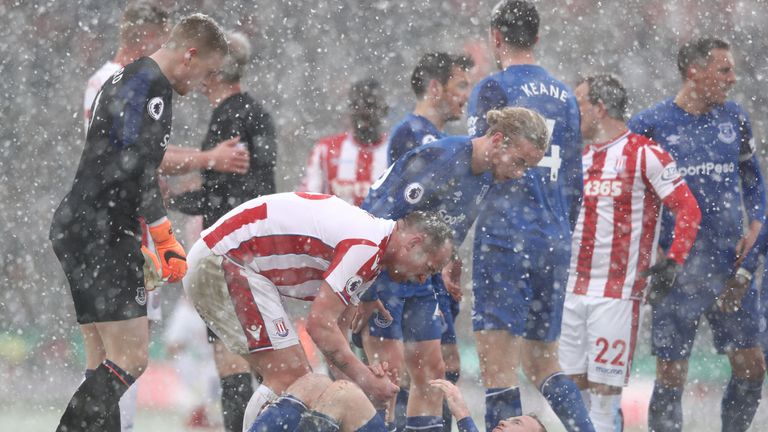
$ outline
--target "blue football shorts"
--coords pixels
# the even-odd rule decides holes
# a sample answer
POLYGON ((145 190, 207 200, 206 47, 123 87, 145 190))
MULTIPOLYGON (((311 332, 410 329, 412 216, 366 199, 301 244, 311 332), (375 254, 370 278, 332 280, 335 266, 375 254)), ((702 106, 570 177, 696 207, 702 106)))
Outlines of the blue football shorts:
POLYGON ((559 248, 541 248, 533 255, 489 243, 475 242, 473 265, 473 281, 474 303, 472 319, 474 331, 491 330, 506 330, 513 334, 527 339, 548 342, 556 341, 560 334, 570 253, 559 248))

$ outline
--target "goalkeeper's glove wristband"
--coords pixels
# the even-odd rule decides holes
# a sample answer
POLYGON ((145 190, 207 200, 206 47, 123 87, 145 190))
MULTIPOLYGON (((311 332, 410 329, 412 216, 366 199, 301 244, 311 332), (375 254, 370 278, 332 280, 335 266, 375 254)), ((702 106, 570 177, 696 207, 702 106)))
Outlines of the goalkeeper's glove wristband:
POLYGON ((164 281, 173 282, 179 281, 185 274, 187 270, 186 253, 174 236, 170 221, 166 220, 156 226, 150 226, 149 231, 152 238, 153 239, 162 270, 162 276, 164 281))
POLYGON ((672 289, 680 266, 676 261, 670 258, 666 258, 645 271, 641 273, 641 277, 650 278, 649 289, 647 298, 650 305, 656 306, 667 296, 672 289))

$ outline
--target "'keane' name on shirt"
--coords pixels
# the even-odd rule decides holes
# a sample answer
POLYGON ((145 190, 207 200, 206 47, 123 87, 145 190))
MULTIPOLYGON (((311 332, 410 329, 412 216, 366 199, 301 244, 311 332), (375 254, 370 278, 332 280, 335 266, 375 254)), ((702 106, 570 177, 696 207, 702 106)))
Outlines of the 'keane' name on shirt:
POLYGON ((546 95, 552 97, 561 101, 561 102, 565 102, 568 96, 568 92, 563 89, 553 85, 548 86, 542 83, 530 82, 519 87, 528 97, 540 95, 546 95))

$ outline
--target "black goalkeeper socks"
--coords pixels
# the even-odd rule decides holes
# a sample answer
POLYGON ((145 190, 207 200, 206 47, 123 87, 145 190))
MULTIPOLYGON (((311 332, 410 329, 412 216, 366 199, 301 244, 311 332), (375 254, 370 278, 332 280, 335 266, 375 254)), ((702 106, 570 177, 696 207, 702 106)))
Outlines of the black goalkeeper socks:
POLYGON ((120 398, 135 380, 132 376, 107 359, 97 367, 81 384, 72 397, 61 419, 56 432, 100 431, 119 432, 120 428, 119 413, 119 402, 120 398), (111 429, 115 427, 113 413, 117 415, 116 430, 111 429))

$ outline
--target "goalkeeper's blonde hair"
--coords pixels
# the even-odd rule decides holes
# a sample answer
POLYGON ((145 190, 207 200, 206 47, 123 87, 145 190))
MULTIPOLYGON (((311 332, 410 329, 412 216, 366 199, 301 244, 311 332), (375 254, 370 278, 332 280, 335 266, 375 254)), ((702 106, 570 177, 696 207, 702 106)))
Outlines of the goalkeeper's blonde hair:
POLYGON ((534 111, 526 108, 518 107, 507 107, 499 110, 491 110, 487 112, 486 117, 489 127, 488 134, 492 135, 497 132, 501 133, 505 138, 505 143, 513 136, 520 136, 531 142, 536 148, 546 151, 549 145, 550 135, 545 119, 541 115, 534 111))
POLYGON ((228 49, 227 40, 224 31, 214 19, 209 16, 200 13, 197 13, 183 17, 172 29, 168 40, 164 46, 169 49, 186 49, 193 46, 199 50, 199 55, 203 57, 214 54, 218 54, 223 57, 228 54, 228 49))

